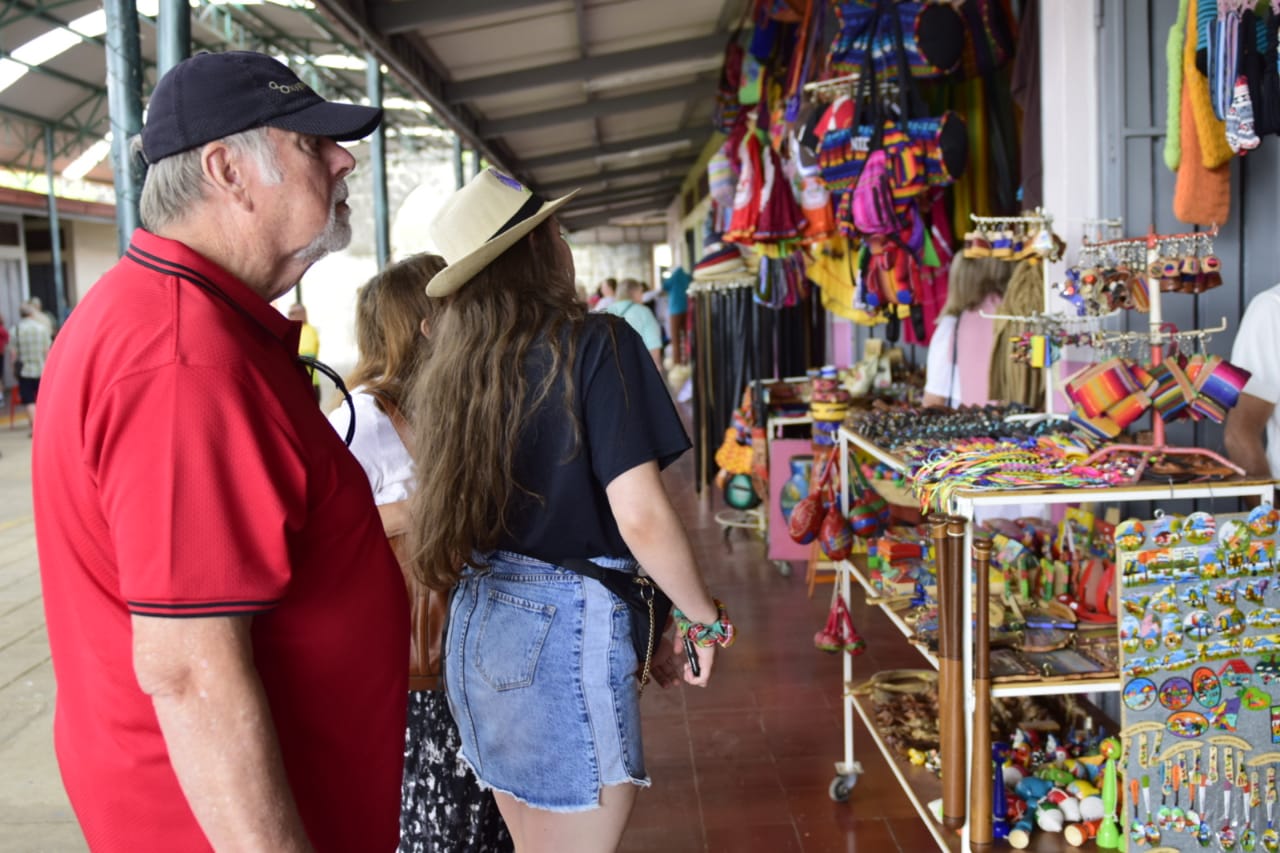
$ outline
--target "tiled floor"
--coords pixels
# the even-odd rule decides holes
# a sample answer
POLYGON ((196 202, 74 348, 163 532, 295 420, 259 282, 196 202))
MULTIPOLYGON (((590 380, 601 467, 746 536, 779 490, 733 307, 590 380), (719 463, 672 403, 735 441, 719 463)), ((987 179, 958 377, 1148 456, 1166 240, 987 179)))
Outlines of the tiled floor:
MULTIPOLYGON (((855 755, 865 770, 848 803, 834 803, 827 794, 836 761, 843 753, 839 658, 814 650, 812 637, 825 621, 831 587, 820 585, 813 599, 807 597, 801 564, 791 578, 782 577, 764 555, 763 543, 735 530, 727 548, 713 517, 720 500, 694 495, 691 457, 669 470, 667 484, 691 534, 697 555, 714 593, 726 602, 740 631, 738 642, 720 656, 710 688, 653 689, 643 697, 645 753, 653 788, 641 793, 622 847, 624 851, 768 853, 844 851, 920 853, 938 849, 859 721, 855 728, 855 755)), ((869 611, 856 591, 850 604, 855 623, 868 644, 868 653, 855 660, 855 680, 882 668, 917 667, 923 663, 879 611, 869 611)))
MULTIPOLYGON (((691 453, 669 472, 668 482, 714 592, 726 601, 740 630, 739 641, 719 658, 713 683, 707 690, 654 688, 643 698, 646 756, 654 787, 642 792, 622 849, 628 853, 772 853, 841 851, 922 853, 937 849, 860 723, 855 730, 855 754, 865 770, 848 803, 832 803, 827 790, 843 748, 840 708, 840 660, 814 650, 811 637, 825 620, 830 587, 820 587, 812 600, 806 596, 802 567, 786 579, 764 557, 763 544, 738 530, 727 549, 712 516, 723 505, 693 493, 691 453)), ((30 510, 29 442, 23 430, 0 429, 0 764, 14 771, 0 775, 0 851, 18 853, 68 853, 86 848, 59 782, 50 742, 53 681, 44 631, 30 510)), ((922 662, 878 611, 868 611, 857 592, 850 603, 856 625, 868 644, 868 653, 855 661, 855 679, 881 668, 918 667, 922 662)))

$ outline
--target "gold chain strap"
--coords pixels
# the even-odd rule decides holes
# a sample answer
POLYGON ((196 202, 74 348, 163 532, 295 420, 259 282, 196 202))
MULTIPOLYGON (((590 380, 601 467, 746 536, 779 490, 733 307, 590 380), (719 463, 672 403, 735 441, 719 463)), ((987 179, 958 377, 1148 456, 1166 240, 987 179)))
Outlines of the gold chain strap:
POLYGON ((635 576, 634 581, 644 587, 648 587, 648 594, 646 600, 649 613, 649 633, 638 693, 642 695, 644 689, 651 677, 651 666, 655 643, 655 625, 656 617, 654 609, 654 596, 651 582, 646 578, 635 576))

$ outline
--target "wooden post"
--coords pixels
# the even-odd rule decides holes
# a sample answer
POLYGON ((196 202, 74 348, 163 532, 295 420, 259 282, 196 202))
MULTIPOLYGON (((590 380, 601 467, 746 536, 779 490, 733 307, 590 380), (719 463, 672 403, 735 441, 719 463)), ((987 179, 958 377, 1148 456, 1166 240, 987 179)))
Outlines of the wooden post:
POLYGON ((973 721, 974 748, 971 772, 970 845, 974 848, 990 847, 993 839, 993 772, 991 722, 991 702, 989 577, 992 542, 988 539, 975 539, 972 546, 972 563, 976 579, 974 608, 975 614, 974 682, 975 706, 973 721))

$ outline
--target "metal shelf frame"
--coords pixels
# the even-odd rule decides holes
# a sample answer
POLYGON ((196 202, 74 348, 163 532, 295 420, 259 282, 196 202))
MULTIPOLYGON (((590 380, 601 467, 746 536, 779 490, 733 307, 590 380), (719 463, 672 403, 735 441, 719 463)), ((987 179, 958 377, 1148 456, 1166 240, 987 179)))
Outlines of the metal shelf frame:
MULTIPOLYGON (((1208 500, 1243 497, 1271 500, 1276 486, 1273 480, 1240 479, 1213 483, 1159 484, 1085 489, 1033 489, 1001 491, 957 490, 949 506, 936 508, 968 520, 965 533, 962 597, 966 610, 971 609, 974 590, 971 560, 974 511, 981 507, 995 507, 1032 502, 1053 505, 1099 502, 1118 503, 1157 500, 1208 500)), ((971 613, 963 618, 962 666, 965 703, 965 767, 962 771, 965 782, 965 815, 971 814, 970 769, 973 765, 973 713, 977 705, 973 681, 974 651, 974 631, 971 613)), ((903 461, 845 427, 840 427, 838 447, 841 482, 841 509, 847 514, 849 506, 848 482, 850 450, 855 448, 905 475, 909 472, 903 461)), ((1052 695, 1119 691, 1120 682, 1118 678, 1045 683, 1025 682, 996 686, 992 691, 992 696, 1033 695, 1052 695)), ((852 716, 856 708, 847 688, 844 692, 845 739, 844 767, 853 767, 852 716)), ((850 577, 856 577, 865 588, 871 588, 847 561, 841 564, 841 590, 847 598, 851 589, 850 577)), ((961 849, 970 850, 969 824, 967 820, 961 832, 961 849)), ((852 657, 844 654, 844 684, 848 685, 852 672, 852 657)), ((890 612, 890 618, 903 630, 906 624, 890 612)), ((929 829, 938 838, 936 822, 928 818, 929 829)), ((939 836, 940 850, 950 849, 939 836)), ((925 655, 936 668, 936 658, 925 655)))

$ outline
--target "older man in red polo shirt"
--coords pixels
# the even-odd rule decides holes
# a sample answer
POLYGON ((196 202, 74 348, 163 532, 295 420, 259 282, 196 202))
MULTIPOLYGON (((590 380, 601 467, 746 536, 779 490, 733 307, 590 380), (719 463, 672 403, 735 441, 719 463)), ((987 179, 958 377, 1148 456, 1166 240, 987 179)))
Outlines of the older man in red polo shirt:
POLYGON ((380 109, 325 102, 282 64, 259 53, 200 54, 176 66, 157 85, 139 144, 150 166, 140 203, 143 221, 123 259, 87 294, 58 336, 44 376, 33 454, 35 517, 47 621, 57 685, 55 741, 63 779, 91 849, 98 851, 389 851, 396 847, 407 678, 408 618, 405 590, 361 469, 314 404, 307 372, 296 362, 299 326, 270 307, 316 260, 350 241, 345 179, 355 161, 337 142, 364 137, 381 121, 380 109))

